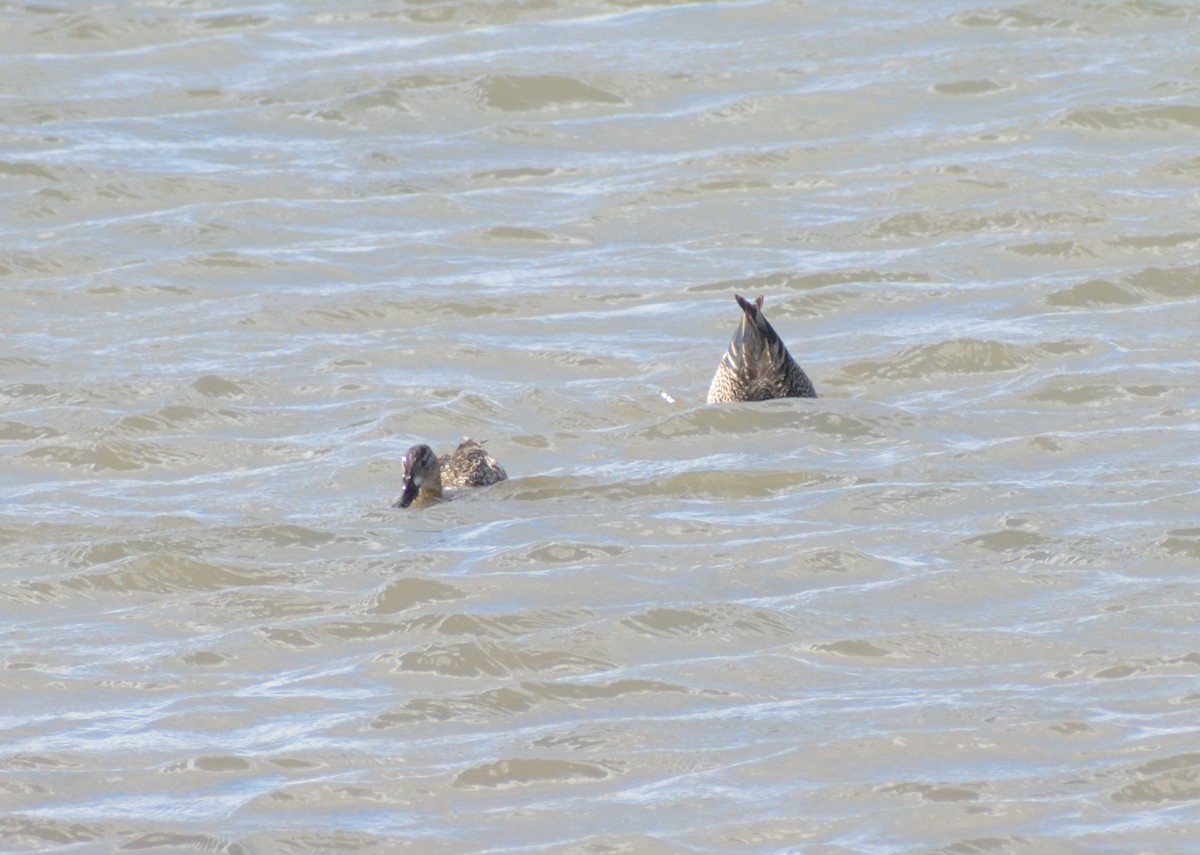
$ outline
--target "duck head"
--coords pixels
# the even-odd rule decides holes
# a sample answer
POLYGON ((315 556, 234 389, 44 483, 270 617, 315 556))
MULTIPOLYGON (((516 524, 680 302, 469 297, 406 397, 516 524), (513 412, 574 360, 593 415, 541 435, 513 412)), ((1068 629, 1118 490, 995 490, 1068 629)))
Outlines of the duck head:
POLYGON ((403 459, 404 475, 402 494, 393 507, 406 508, 413 504, 422 505, 437 501, 442 497, 442 487, 440 473, 440 465, 437 457, 428 445, 418 444, 409 449, 403 459))

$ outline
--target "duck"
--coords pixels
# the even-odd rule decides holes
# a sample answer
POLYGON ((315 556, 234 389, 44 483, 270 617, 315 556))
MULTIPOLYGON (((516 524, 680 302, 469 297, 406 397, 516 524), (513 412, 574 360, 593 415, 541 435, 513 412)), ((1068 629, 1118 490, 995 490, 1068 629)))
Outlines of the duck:
POLYGON ((759 401, 790 397, 817 398, 817 392, 808 376, 792 357, 780 337, 765 317, 762 310, 764 295, 759 295, 752 303, 736 293, 735 298, 743 313, 740 324, 719 364, 708 391, 707 403, 759 401))
POLYGON ((418 444, 411 447, 403 458, 404 476, 402 494, 392 507, 399 508, 418 507, 433 504, 444 499, 443 487, 479 487, 486 486, 508 479, 505 470, 484 448, 480 441, 464 437, 453 453, 438 457, 428 444, 418 444))

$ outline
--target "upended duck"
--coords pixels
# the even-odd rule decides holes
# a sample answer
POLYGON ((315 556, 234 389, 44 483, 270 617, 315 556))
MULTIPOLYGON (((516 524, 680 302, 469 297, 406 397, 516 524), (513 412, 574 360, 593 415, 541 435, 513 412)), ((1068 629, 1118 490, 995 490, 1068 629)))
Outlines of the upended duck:
POLYGON ((487 486, 507 479, 507 474, 501 465, 487 453, 481 442, 465 437, 453 453, 438 457, 427 444, 418 444, 411 447, 403 458, 404 477, 402 494, 392 507, 403 508, 428 505, 443 500, 443 487, 476 487, 487 486))
POLYGON ((736 294, 736 300, 743 313, 740 324, 720 362, 708 392, 707 403, 755 401, 789 397, 818 397, 813 384, 801 367, 795 362, 781 339, 762 312, 763 298, 760 294, 753 303, 736 294))

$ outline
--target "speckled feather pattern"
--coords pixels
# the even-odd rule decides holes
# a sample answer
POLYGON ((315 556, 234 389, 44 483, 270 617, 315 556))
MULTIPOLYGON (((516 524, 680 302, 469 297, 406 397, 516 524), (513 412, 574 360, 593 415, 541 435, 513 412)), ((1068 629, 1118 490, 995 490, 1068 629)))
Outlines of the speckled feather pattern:
POLYGON ((818 397, 813 384, 801 367, 794 360, 781 339, 762 312, 764 297, 760 294, 752 304, 739 295, 734 296, 744 315, 719 364, 708 393, 708 403, 758 401, 788 397, 818 397))
POLYGON ((476 487, 487 486, 507 479, 507 474, 501 465, 487 453, 480 442, 465 437, 453 453, 440 456, 439 461, 441 468, 443 486, 453 487, 476 487))

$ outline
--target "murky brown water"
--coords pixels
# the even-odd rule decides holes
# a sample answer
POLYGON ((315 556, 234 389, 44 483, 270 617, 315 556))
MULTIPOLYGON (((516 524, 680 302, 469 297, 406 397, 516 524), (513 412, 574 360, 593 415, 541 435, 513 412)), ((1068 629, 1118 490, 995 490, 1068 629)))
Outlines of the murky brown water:
POLYGON ((1193 852, 1200 835, 1200 379, 1200 72, 1194 4, 1138 0, 985 6, 977 3, 215 3, 0 5, 0 443, 6 487, 0 509, 0 848, 10 851, 968 853, 1193 852), (823 394, 820 399, 705 407, 707 384, 738 317, 733 292, 764 295, 769 316, 823 394), (420 440, 445 451, 464 434, 485 439, 511 480, 424 512, 393 511, 404 449, 420 440))

